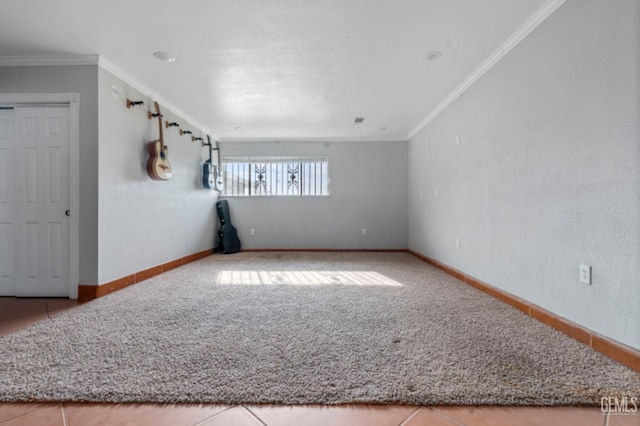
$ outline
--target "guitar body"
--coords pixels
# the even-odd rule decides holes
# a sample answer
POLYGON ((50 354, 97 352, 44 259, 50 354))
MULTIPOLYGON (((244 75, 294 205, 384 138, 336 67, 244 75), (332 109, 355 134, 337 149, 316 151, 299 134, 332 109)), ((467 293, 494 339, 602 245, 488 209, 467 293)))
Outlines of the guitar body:
POLYGON ((214 168, 212 165, 210 159, 203 164, 203 172, 202 181, 204 188, 209 189, 215 189, 215 187, 214 168))
POLYGON ((158 117, 159 133, 159 139, 147 143, 147 150, 149 154, 146 166, 146 170, 149 177, 153 180, 167 180, 171 179, 172 171, 168 158, 168 147, 163 142, 162 117, 158 103, 154 101, 155 114, 149 113, 149 118, 158 117))
POLYGON ((202 180, 204 188, 209 189, 213 189, 219 192, 222 192, 223 182, 221 170, 220 151, 218 141, 215 141, 215 148, 214 148, 209 135, 207 135, 207 143, 202 145, 208 146, 209 150, 209 159, 203 163, 203 175, 202 180), (217 157, 218 163, 217 167, 213 165, 212 156, 212 151, 214 150, 218 152, 217 157))
POLYGON ((228 201, 223 199, 216 202, 216 206, 220 223, 220 227, 218 231, 219 242, 218 249, 222 254, 227 254, 239 252, 241 248, 241 243, 237 235, 237 231, 231 222, 229 210, 228 201))
POLYGON ((221 192, 223 192, 224 182, 222 176, 221 165, 219 164, 217 168, 217 170, 215 174, 216 178, 215 179, 215 187, 216 191, 221 192))
POLYGON ((148 176, 154 180, 169 180, 172 175, 172 171, 171 166, 168 160, 168 147, 162 144, 162 141, 158 140, 147 143, 147 148, 149 155, 146 168, 148 176))

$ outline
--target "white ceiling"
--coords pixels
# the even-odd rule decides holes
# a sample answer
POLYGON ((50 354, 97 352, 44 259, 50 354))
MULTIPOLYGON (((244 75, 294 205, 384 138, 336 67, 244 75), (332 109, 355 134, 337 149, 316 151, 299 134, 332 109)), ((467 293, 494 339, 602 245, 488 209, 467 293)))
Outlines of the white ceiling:
POLYGON ((193 0, 183 1, 155 0, 0 0, 0 59, 23 59, 99 55, 104 66, 138 86, 144 93, 162 101, 185 118, 221 140, 255 139, 404 140, 428 115, 511 36, 549 3, 544 0, 193 0), (170 52, 177 60, 171 63, 160 62, 151 55, 155 51, 170 52), (443 52, 439 60, 427 61, 423 58, 430 50, 443 52), (364 124, 354 125, 354 117, 365 117, 364 124))

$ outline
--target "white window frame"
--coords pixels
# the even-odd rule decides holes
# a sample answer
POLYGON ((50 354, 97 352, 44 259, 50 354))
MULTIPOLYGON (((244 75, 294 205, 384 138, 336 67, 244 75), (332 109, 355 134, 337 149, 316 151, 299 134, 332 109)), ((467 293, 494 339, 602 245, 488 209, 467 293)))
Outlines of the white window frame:
POLYGON ((223 197, 318 197, 329 196, 328 156, 289 156, 285 157, 263 156, 244 157, 224 156, 222 160, 222 173, 224 184, 223 197))

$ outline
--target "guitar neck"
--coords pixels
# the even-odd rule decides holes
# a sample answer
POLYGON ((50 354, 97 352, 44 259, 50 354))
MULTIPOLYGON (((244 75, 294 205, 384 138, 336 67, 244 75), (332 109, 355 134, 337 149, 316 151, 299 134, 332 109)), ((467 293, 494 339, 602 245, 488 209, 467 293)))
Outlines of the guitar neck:
POLYGON ((155 110, 158 115, 159 136, 159 141, 160 139, 161 146, 164 146, 163 138, 162 117, 160 113, 159 105, 155 100, 154 103, 155 110))
POLYGON ((207 135, 207 145, 209 149, 209 163, 212 164, 212 146, 211 139, 209 135, 207 135))
POLYGON ((219 173, 221 173, 221 153, 218 141, 216 141, 217 160, 218 172, 219 173))

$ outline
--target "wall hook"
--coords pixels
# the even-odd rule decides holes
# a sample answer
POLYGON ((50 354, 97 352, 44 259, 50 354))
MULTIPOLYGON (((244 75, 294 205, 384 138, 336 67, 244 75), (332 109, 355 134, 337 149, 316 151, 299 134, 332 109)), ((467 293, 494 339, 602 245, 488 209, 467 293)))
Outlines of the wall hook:
POLYGON ((144 102, 142 101, 132 101, 128 99, 127 100, 126 102, 127 108, 131 108, 132 107, 144 105, 144 102))
POLYGON ((164 116, 160 113, 156 113, 149 111, 148 113, 148 117, 149 119, 158 118, 158 117, 162 118, 164 116))
POLYGON ((175 122, 170 122, 166 121, 165 123, 165 127, 167 128, 174 127, 178 127, 180 126, 179 123, 175 122))
POLYGON ((203 139, 202 137, 193 137, 192 135, 192 142, 199 141, 201 141, 202 143, 203 139))
POLYGON ((184 130, 180 129, 180 135, 189 134, 190 134, 191 136, 192 132, 188 130, 184 130))

